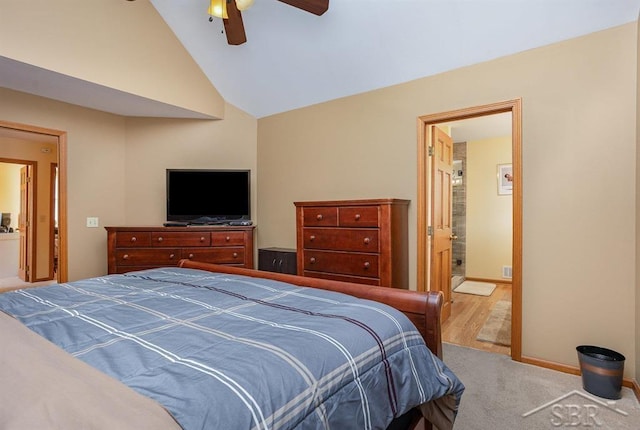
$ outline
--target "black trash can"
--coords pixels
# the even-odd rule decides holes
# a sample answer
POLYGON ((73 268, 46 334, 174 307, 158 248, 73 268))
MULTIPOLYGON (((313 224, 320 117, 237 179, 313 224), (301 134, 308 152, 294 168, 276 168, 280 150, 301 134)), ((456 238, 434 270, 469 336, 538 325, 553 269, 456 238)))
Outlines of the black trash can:
POLYGON ((581 345, 576 348, 578 355, 583 384, 583 388, 590 393, 603 398, 616 400, 621 398, 622 381, 623 377, 625 356, 615 351, 609 349, 596 346, 586 345, 581 345))

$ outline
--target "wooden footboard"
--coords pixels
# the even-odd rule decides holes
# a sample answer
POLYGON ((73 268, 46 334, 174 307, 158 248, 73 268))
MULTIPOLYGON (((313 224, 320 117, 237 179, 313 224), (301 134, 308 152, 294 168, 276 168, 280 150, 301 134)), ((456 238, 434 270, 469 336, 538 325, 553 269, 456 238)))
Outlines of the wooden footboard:
POLYGON ((391 306, 403 312, 413 323, 422 335, 428 348, 438 357, 442 359, 442 347, 440 317, 442 303, 442 294, 433 292, 420 292, 384 287, 380 287, 337 281, 249 269, 205 263, 184 259, 179 262, 180 267, 199 269, 214 272, 243 275, 281 281, 296 285, 335 291, 361 298, 377 301, 391 306))

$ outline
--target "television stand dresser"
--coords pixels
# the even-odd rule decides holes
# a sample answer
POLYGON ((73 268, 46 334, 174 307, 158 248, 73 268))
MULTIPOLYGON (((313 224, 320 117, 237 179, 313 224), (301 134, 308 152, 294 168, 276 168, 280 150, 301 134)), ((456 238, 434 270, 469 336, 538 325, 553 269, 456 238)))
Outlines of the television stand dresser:
POLYGON ((186 226, 182 227, 106 227, 108 243, 108 273, 113 274, 166 266, 176 266, 181 259, 229 265, 253 269, 254 263, 254 244, 253 233, 255 226, 186 226))
POLYGON ((297 267, 298 275, 381 286, 408 289, 408 210, 409 200, 391 199, 295 202, 296 210, 297 242, 297 267))

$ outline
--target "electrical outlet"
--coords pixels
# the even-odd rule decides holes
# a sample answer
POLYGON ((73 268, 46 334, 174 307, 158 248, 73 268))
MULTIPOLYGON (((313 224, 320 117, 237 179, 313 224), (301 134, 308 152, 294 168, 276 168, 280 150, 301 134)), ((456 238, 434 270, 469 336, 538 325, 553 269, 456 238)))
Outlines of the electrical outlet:
POLYGON ((99 226, 99 221, 98 217, 87 217, 86 222, 86 226, 91 228, 95 228, 99 226))

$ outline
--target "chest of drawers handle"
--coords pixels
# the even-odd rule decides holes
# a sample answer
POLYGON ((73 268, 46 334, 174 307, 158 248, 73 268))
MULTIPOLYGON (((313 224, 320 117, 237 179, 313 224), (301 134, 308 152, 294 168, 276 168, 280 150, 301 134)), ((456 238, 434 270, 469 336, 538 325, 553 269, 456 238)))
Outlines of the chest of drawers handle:
POLYGON ((370 243, 370 239, 369 237, 365 237, 363 241, 364 241, 365 244, 369 244, 370 243))
POLYGON ((228 236, 226 236, 225 240, 228 242, 232 239, 228 236))
POLYGON ((313 256, 309 261, 310 261, 310 264, 315 264, 316 260, 313 256))
POLYGON ((363 266, 365 270, 370 268, 370 264, 369 262, 365 262, 363 265, 363 266))
POLYGON ((236 252, 233 253, 233 258, 237 258, 238 257, 238 253, 236 252))
POLYGON ((317 220, 320 221, 323 219, 323 215, 322 214, 318 214, 316 217, 317 220))
POLYGON ((190 253, 188 256, 189 259, 193 259, 194 255, 195 254, 190 253))
POLYGON ((157 241, 158 239, 158 242, 162 242, 163 241, 163 237, 158 237, 157 241))
POLYGON ((129 255, 128 254, 124 254, 122 258, 124 259, 122 260, 127 260, 129 259, 129 255))
POLYGON ((361 216, 360 214, 356 214, 354 218, 356 219, 354 220, 358 220, 362 217, 361 216))
POLYGON ((136 242, 137 240, 138 239, 134 236, 132 237, 131 237, 130 241, 132 242, 136 242))
POLYGON ((316 236, 315 235, 311 235, 309 238, 310 241, 314 241, 316 238, 316 236))
POLYGON ((205 237, 200 237, 200 242, 204 242, 205 241, 205 237))
POLYGON ((169 259, 174 259, 175 255, 175 253, 174 255, 173 253, 169 255, 169 259))

